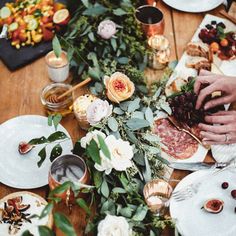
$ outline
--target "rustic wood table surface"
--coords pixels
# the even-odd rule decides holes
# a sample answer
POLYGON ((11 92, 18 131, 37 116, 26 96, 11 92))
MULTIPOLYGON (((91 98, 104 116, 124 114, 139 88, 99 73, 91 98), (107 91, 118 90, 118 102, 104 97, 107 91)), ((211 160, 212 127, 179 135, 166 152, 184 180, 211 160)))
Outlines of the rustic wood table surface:
MULTIPOLYGON (((40 101, 40 93, 43 87, 49 83, 50 83, 47 73, 44 58, 42 58, 21 69, 14 72, 9 71, 0 61, 0 123, 17 116, 29 114, 45 115, 44 109, 40 101)), ((195 31, 202 20, 205 14, 195 14, 180 12, 172 9, 160 1, 157 6, 164 12, 165 22, 165 35, 169 40, 171 44, 171 60, 180 59, 186 45, 191 39, 195 31)), ((57 209, 67 215, 73 223, 79 235, 83 235, 83 231, 85 224, 85 215, 81 209, 77 206, 73 208, 72 214, 68 215, 68 210, 65 205, 61 204, 57 209)), ((85 134, 79 127, 74 116, 72 114, 62 120, 62 124, 69 132, 74 142, 85 134)), ((0 184, 0 198, 1 198, 8 194, 19 190, 0 184)), ((29 190, 40 195, 46 199, 50 188, 46 185, 45 187, 29 190)), ((172 177, 180 180, 191 172, 185 171, 174 171, 174 172, 172 177)), ((223 6, 221 6, 209 13, 218 15, 219 10, 223 8, 223 6)), ((204 161, 212 161, 210 152, 204 161)), ((149 71, 148 73, 155 75, 155 72, 149 71)), ((165 235, 170 235, 173 233, 169 232, 165 235)), ((176 182, 172 184, 175 186, 176 182)))

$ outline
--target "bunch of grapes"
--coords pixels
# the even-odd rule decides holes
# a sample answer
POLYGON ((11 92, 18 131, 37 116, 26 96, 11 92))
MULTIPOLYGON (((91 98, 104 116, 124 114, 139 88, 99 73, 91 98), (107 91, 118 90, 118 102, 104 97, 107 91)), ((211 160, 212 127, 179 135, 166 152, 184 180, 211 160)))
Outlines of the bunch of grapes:
POLYGON ((193 92, 187 91, 189 92, 184 92, 168 99, 168 101, 172 110, 172 114, 176 120, 186 123, 190 127, 194 125, 204 121, 205 112, 203 108, 196 110, 195 107, 197 99, 197 95, 193 92))

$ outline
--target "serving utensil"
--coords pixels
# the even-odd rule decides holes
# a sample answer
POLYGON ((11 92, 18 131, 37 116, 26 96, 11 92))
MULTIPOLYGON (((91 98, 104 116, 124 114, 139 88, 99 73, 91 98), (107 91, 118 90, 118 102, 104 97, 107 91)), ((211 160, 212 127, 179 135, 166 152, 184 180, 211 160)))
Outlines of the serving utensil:
POLYGON ((235 18, 227 13, 225 10, 220 10, 219 13, 223 16, 229 20, 233 23, 236 24, 236 18, 235 18))
POLYGON ((3 38, 7 39, 7 34, 8 28, 7 24, 4 24, 2 30, 2 32, 0 34, 0 39, 4 39, 3 38))
POLYGON ((59 96, 58 96, 55 94, 51 94, 47 99, 48 101, 52 103, 56 103, 60 102, 60 100, 75 90, 87 84, 92 80, 91 78, 87 78, 87 79, 81 82, 65 92, 59 96))
POLYGON ((180 131, 182 131, 188 134, 193 138, 200 144, 206 148, 209 149, 209 146, 204 145, 201 140, 189 131, 183 127, 183 125, 171 116, 168 116, 168 120, 180 131))

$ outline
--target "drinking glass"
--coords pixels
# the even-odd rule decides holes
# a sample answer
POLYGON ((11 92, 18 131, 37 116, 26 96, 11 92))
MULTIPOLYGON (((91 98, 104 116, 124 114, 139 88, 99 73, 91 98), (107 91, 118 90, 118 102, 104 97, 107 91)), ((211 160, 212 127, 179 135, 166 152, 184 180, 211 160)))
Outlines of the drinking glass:
POLYGON ((173 190, 169 183, 161 179, 155 179, 145 184, 147 185, 144 186, 143 192, 145 199, 146 202, 150 210, 158 215, 163 215, 165 212, 166 207, 168 206, 168 202, 171 196, 173 190))

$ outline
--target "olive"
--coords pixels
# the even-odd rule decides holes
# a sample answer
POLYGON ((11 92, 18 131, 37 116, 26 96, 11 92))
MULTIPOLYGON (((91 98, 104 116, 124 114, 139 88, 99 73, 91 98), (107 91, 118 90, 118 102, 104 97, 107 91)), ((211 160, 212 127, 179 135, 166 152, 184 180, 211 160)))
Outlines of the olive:
POLYGON ((236 190, 232 190, 231 192, 231 196, 235 199, 236 199, 236 190))
POLYGON ((223 189, 227 189, 229 185, 228 182, 223 182, 221 186, 223 189))

